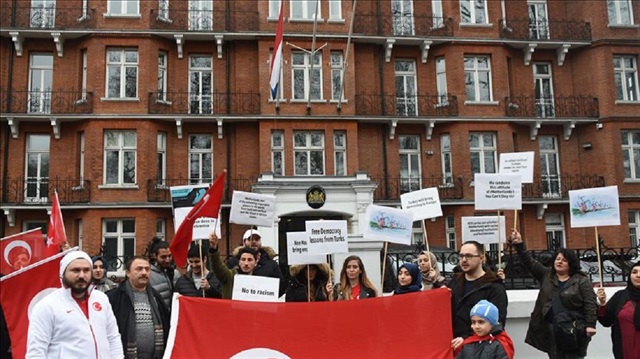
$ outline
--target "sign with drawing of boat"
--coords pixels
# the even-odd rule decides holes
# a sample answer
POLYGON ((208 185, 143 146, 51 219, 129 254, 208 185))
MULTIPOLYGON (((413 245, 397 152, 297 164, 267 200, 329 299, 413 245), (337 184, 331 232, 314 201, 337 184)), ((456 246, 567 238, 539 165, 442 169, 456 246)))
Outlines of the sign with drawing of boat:
POLYGON ((412 236, 413 213, 405 210, 383 206, 369 205, 366 215, 366 223, 364 224, 363 237, 368 240, 377 241, 382 241, 410 245, 412 236))
POLYGON ((604 226, 620 225, 620 213, 618 191, 617 186, 610 186, 569 191, 569 200, 571 219, 571 227, 574 228, 604 226))

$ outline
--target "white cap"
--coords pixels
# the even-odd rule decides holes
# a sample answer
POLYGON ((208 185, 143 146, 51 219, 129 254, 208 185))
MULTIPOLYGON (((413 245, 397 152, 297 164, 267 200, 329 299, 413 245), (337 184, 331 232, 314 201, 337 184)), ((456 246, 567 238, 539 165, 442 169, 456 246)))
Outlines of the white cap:
POLYGON ((257 231, 259 230, 254 229, 250 229, 246 231, 245 232, 243 236, 243 241, 249 239, 252 235, 256 235, 259 237, 261 237, 261 234, 257 231))
POLYGON ((60 262, 60 279, 62 280, 65 271, 68 265, 73 261, 77 259, 83 259, 87 260, 90 266, 92 265, 92 261, 89 255, 82 251, 76 250, 70 252, 64 256, 60 262))

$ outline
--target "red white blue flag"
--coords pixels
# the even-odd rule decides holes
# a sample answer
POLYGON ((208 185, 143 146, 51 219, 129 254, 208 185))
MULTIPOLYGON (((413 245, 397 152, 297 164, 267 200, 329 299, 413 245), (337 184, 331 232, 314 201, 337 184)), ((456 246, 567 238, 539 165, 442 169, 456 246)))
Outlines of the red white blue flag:
POLYGON ((272 99, 276 99, 278 95, 280 83, 280 78, 282 57, 283 39, 283 24, 284 4, 284 0, 280 0, 280 8, 278 24, 277 26, 275 43, 270 65, 271 66, 270 73, 270 88, 272 99))

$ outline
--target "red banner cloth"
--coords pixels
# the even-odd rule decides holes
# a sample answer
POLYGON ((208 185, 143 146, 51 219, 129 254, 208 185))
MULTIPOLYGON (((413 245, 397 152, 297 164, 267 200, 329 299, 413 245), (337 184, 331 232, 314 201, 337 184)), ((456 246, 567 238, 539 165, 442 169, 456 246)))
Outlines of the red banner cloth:
POLYGON ((38 261, 45 257, 45 245, 43 235, 40 227, 32 230, 20 233, 0 239, 0 251, 2 254, 2 258, 0 261, 0 273, 5 274, 11 273, 38 261))
POLYGON ((70 251, 66 251, 43 260, 24 269, 13 273, 0 279, 0 298, 11 340, 12 355, 14 359, 22 359, 26 356, 27 336, 29 321, 28 313, 39 300, 57 288, 61 287, 61 282, 59 277, 60 259, 70 251))
POLYGON ((232 359, 249 358, 259 359, 286 358, 427 358, 432 359, 453 358, 452 343, 451 298, 449 290, 443 288, 424 292, 362 300, 331 302, 297 303, 267 303, 195 298, 183 296, 179 297, 179 311, 175 333, 175 341, 166 349, 171 351, 171 358, 195 358, 199 357, 232 359))

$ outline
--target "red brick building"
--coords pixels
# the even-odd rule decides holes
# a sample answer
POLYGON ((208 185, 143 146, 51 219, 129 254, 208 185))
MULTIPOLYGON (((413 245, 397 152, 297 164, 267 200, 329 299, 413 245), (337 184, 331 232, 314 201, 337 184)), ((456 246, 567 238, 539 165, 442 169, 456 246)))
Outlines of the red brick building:
MULTIPOLYGON (((506 1, 450 0, 319 0, 288 0, 284 0, 284 43, 280 94, 273 100, 269 91, 270 63, 281 0, 99 0, 2 0, 0 11, 0 164, 2 195, 2 236, 47 224, 53 188, 59 193, 68 238, 92 254, 103 248, 108 255, 128 256, 142 253, 148 240, 157 235, 170 240, 174 232, 169 186, 209 182, 226 168, 229 174, 223 217, 228 218, 232 190, 275 194, 279 201, 275 225, 264 234, 265 241, 283 251, 287 231, 299 230, 304 219, 346 219, 355 238, 361 233, 358 224, 368 203, 400 206, 400 194, 420 188, 438 187, 444 216, 427 222, 429 245, 454 248, 461 243, 461 217, 490 214, 474 210, 473 173, 497 173, 499 154, 520 151, 535 152, 534 183, 523 185, 523 208, 518 213, 518 225, 532 248, 545 249, 555 243, 578 249, 594 245, 593 228, 570 228, 568 190, 617 185, 620 197, 621 226, 599 228, 599 233, 610 247, 637 247, 640 234, 640 105, 638 79, 640 48, 640 1, 634 0, 606 1, 512 0, 506 1), (305 203, 306 190, 316 184, 326 190, 326 204, 317 210, 305 203), (338 101, 343 81, 342 102, 338 101)), ((235 246, 247 226, 223 225, 226 246, 235 246)), ((506 212, 507 223, 513 223, 514 211, 506 212)), ((422 240, 422 229, 416 228, 416 240, 422 240)))

